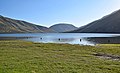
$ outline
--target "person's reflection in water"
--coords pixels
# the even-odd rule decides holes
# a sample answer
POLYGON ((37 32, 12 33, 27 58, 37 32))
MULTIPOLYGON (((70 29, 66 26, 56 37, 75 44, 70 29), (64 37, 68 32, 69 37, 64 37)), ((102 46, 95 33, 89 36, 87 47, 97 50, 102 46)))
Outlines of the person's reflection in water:
POLYGON ((82 41, 80 38, 80 43, 82 41))
POLYGON ((60 37, 58 40, 60 41, 60 37))
POLYGON ((108 43, 110 43, 110 40, 108 40, 108 43))

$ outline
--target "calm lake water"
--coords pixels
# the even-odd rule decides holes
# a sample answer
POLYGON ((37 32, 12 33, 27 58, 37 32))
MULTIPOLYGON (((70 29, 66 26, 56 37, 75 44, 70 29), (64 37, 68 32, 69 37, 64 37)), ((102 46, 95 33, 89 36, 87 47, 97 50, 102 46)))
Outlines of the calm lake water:
POLYGON ((6 40, 19 39, 23 40, 36 42, 49 43, 61 43, 76 44, 86 45, 90 45, 101 44, 99 43, 104 44, 113 43, 117 44, 115 43, 120 43, 120 34, 106 34, 90 33, 26 33, 22 34, 18 33, 19 34, 0 34, 0 40, 6 40))

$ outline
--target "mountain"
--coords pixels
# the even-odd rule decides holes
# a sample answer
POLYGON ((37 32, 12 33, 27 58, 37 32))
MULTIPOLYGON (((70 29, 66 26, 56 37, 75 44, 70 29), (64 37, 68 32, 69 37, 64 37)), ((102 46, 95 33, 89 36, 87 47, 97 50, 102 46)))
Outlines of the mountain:
POLYGON ((72 25, 73 24, 60 23, 58 24, 56 24, 50 27, 49 28, 57 32, 64 32, 71 31, 76 29, 78 28, 72 25))
POLYGON ((104 16, 104 17, 89 24, 81 27, 78 29, 70 32, 80 33, 78 32, 83 33, 120 33, 120 10, 118 10, 106 16, 104 16))
POLYGON ((33 24, 25 21, 12 19, 7 17, 4 17, 0 15, 0 33, 28 33, 41 32, 52 32, 54 31, 46 27, 33 24))

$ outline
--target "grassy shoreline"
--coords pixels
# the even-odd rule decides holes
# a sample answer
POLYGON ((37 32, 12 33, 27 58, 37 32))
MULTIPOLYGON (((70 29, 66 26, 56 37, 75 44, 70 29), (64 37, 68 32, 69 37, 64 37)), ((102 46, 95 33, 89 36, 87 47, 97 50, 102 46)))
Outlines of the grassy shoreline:
POLYGON ((13 40, 5 41, 1 40, 0 43, 0 73, 119 73, 120 71, 120 61, 118 60, 113 60, 109 59, 99 58, 93 55, 93 54, 98 53, 102 53, 114 55, 119 55, 120 57, 120 44, 109 45, 105 45, 87 46, 74 45, 66 44, 61 44, 43 43, 36 43, 23 41, 17 40, 13 40))

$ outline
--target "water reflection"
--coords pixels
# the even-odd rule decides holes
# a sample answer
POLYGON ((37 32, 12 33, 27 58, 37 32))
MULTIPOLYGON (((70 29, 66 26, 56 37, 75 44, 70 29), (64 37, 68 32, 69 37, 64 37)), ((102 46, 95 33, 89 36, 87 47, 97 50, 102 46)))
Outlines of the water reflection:
POLYGON ((24 40, 37 42, 48 43, 62 43, 75 44, 88 45, 93 45, 95 44, 91 42, 86 40, 85 38, 59 38, 55 37, 57 38, 49 37, 50 38, 46 37, 48 38, 43 37, 45 38, 40 39, 42 38, 34 38, 24 39, 24 40))
POLYGON ((91 33, 93 34, 87 33, 27 33, 25 34, 0 34, 0 40, 16 40, 14 39, 18 40, 17 39, 23 40, 36 42, 49 43, 62 43, 77 44, 88 45, 103 44, 119 44, 120 42, 120 34, 95 34, 91 33))
POLYGON ((29 39, 34 37, 0 37, 0 40, 19 40, 22 39, 20 40, 25 39, 29 39))
POLYGON ((88 37, 90 38, 86 38, 85 37, 86 41, 90 41, 91 43, 98 44, 120 44, 120 37, 88 37))
POLYGON ((54 39, 53 40, 53 41, 58 42, 71 42, 75 40, 74 38, 56 38, 54 39))

